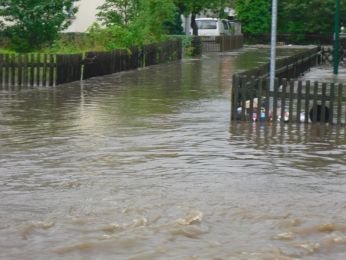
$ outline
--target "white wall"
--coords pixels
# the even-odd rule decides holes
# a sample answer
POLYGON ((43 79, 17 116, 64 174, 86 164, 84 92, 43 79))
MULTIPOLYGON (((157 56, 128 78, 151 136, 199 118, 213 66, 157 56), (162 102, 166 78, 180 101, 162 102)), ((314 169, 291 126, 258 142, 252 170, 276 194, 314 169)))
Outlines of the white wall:
POLYGON ((93 24, 96 20, 96 14, 97 12, 96 8, 104 3, 104 0, 81 0, 76 4, 79 8, 79 9, 76 15, 76 18, 71 25, 66 31, 67 32, 83 32, 87 30, 89 26, 93 24))

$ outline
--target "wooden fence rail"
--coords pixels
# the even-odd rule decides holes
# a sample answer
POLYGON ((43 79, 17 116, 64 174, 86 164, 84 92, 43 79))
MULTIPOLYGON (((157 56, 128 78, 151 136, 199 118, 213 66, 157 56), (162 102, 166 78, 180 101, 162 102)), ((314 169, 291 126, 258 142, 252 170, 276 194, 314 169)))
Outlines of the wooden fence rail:
POLYGON ((346 90, 342 84, 326 83, 280 79, 276 79, 275 84, 274 91, 268 91, 269 79, 263 79, 259 78, 234 75, 233 78, 234 85, 238 86, 233 89, 232 96, 232 119, 244 121, 273 121, 302 123, 317 122, 335 124, 339 125, 346 124, 346 90), (269 105, 270 99, 272 103, 272 110, 269 105))
POLYGON ((170 61, 182 59, 182 44, 181 40, 176 40, 155 44, 147 45, 142 48, 131 48, 128 50, 115 50, 108 52, 89 52, 85 54, 84 59, 82 54, 65 55, 41 54, 0 54, 0 89, 23 87, 29 87, 52 86, 90 78, 97 76, 101 76, 123 71, 136 69, 140 67, 153 65, 170 61))

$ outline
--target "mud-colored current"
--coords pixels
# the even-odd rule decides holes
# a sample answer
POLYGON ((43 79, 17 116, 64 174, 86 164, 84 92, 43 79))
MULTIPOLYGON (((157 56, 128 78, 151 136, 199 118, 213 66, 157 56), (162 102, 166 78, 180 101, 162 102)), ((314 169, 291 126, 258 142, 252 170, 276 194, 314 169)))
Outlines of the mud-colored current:
POLYGON ((244 68, 243 54, 207 55, 200 59, 177 62, 85 81, 82 85, 76 83, 50 88, 29 89, 17 91, 0 90, 0 259, 231 259, 346 259, 346 147, 345 128, 315 125, 264 125, 230 122, 230 100, 231 74, 244 68))

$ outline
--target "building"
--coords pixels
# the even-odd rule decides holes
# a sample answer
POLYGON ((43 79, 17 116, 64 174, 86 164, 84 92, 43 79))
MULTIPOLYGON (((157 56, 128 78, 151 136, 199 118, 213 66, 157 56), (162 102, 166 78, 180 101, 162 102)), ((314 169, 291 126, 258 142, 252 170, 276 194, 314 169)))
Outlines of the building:
POLYGON ((79 9, 76 15, 76 19, 72 22, 71 26, 65 31, 67 32, 85 32, 96 20, 97 7, 101 5, 106 1, 104 0, 80 0, 80 1, 76 3, 79 9))

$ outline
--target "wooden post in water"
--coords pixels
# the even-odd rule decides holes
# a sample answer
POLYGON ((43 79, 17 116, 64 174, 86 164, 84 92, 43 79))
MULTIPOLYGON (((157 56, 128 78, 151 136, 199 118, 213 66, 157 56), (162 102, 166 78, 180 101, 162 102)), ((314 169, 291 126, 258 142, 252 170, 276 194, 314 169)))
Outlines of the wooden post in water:
POLYGON ((40 55, 41 56, 39 52, 37 55, 36 61, 37 65, 36 70, 36 86, 40 86, 41 80, 41 59, 40 55))
POLYGON ((29 57, 27 53, 25 54, 24 55, 24 60, 23 71, 24 69, 23 78, 23 85, 27 87, 28 85, 28 67, 29 57))
POLYGON ((4 58, 3 54, 0 54, 0 89, 2 88, 3 84, 3 66, 4 58))
POLYGON ((310 81, 307 81, 305 87, 305 116, 304 123, 308 123, 309 121, 309 112, 310 96, 310 81))
POLYGON ((282 84, 281 101, 281 122, 285 122, 284 121, 286 106, 286 93, 287 85, 287 81, 285 78, 282 80, 282 84))
POLYGON ((313 108, 312 112, 313 110, 312 122, 315 123, 317 122, 317 103, 318 87, 318 82, 314 82, 314 86, 313 101, 313 108))
POLYGON ((333 83, 331 83, 330 88, 330 98, 329 107, 330 111, 329 118, 329 123, 332 124, 333 124, 334 114, 334 107, 335 91, 335 84, 333 83))
POLYGON ((22 61, 22 54, 19 54, 18 57, 18 68, 17 83, 20 88, 22 85, 22 70, 23 66, 22 61))

